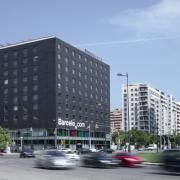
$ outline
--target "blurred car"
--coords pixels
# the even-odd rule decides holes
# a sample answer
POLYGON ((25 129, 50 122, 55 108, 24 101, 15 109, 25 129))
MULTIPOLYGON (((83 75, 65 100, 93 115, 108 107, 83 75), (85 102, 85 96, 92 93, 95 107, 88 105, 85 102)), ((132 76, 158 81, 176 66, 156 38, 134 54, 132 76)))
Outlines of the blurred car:
POLYGON ((110 156, 103 152, 93 152, 89 154, 83 157, 82 156, 81 162, 83 166, 94 167, 106 168, 110 168, 118 166, 119 162, 119 160, 116 160, 110 156))
POLYGON ((76 152, 80 155, 85 155, 93 152, 89 149, 85 148, 82 148, 80 149, 76 152))
POLYGON ((65 150, 67 151, 63 151, 68 158, 71 159, 76 160, 80 160, 80 156, 74 151, 70 150, 65 150))
POLYGON ((131 153, 123 152, 117 152, 119 153, 115 153, 113 156, 113 158, 120 160, 121 160, 121 165, 123 165, 129 167, 133 167, 137 165, 141 164, 145 161, 143 159, 138 156, 131 153))
POLYGON ((180 172, 180 149, 173 149, 169 150, 165 150, 163 153, 163 164, 164 166, 163 165, 164 169, 165 169, 169 171, 175 171, 180 172))
POLYGON ((21 151, 20 154, 20 158, 33 157, 35 157, 34 152, 32 149, 25 149, 21 151))
POLYGON ((35 163, 37 167, 48 168, 64 168, 62 169, 67 168, 65 169, 70 168, 74 168, 76 165, 75 161, 68 158, 62 151, 56 150, 45 150, 47 151, 42 151, 37 157, 36 155, 35 163))

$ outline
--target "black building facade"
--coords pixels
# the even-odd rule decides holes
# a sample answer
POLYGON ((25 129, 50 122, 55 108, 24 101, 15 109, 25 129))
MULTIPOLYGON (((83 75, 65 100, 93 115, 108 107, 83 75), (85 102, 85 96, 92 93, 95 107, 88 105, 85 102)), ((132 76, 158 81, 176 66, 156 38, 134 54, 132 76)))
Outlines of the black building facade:
POLYGON ((95 147, 105 145, 108 141, 109 129, 110 95, 110 70, 109 66, 87 51, 84 52, 55 37, 50 37, 29 41, 7 46, 0 47, 0 126, 11 130, 11 135, 14 141, 14 145, 41 145, 46 147, 51 145, 68 147, 80 145, 85 147, 86 145, 95 147))

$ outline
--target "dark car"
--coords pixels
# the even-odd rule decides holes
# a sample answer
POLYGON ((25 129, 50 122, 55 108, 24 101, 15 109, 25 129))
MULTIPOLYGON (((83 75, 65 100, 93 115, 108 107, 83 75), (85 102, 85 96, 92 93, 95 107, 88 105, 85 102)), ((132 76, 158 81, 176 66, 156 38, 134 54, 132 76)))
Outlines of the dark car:
POLYGON ((83 157, 81 160, 83 166, 94 167, 106 168, 110 168, 118 166, 119 162, 119 161, 114 159, 110 156, 107 154, 103 152, 94 152, 92 153, 91 153, 83 157))
POLYGON ((36 157, 34 155, 34 151, 31 149, 25 149, 21 151, 20 154, 20 158, 32 157, 36 157))
POLYGON ((117 153, 116 153, 112 156, 116 159, 121 160, 121 165, 123 165, 129 167, 133 167, 137 165, 142 164, 144 160, 138 156, 134 154, 125 152, 119 152, 117 153))
POLYGON ((92 152, 90 149, 84 148, 79 149, 77 152, 79 155, 83 155, 88 154, 92 152))
POLYGON ((174 149, 170 150, 165 150, 163 153, 163 164, 164 166, 163 165, 164 169, 165 169, 169 171, 175 171, 180 172, 180 149, 174 149))

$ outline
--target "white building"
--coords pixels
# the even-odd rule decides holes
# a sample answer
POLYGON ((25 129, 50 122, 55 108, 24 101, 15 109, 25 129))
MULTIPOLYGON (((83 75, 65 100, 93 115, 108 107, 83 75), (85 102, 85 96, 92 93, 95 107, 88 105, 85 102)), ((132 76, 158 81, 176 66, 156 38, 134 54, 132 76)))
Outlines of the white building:
POLYGON ((177 132, 180 133, 180 103, 178 103, 172 95, 168 95, 161 91, 157 89, 155 89, 146 84, 137 83, 133 84, 129 84, 129 89, 128 93, 129 101, 129 124, 127 119, 128 111, 127 86, 122 87, 123 91, 123 107, 124 111, 123 116, 123 128, 124 130, 128 130, 128 123, 129 125, 129 129, 136 129, 141 130, 152 133, 157 133, 157 131, 159 135, 172 134, 173 132, 177 132))
POLYGON ((122 109, 117 109, 119 108, 111 110, 110 115, 110 119, 111 133, 112 135, 115 131, 116 132, 120 130, 122 130, 122 109))

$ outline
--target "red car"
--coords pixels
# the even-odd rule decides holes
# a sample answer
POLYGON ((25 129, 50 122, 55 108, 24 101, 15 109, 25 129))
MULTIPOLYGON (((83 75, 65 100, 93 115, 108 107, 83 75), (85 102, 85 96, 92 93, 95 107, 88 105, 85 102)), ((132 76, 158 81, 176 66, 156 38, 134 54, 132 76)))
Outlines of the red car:
POLYGON ((123 165, 129 167, 134 167, 136 165, 141 164, 145 161, 144 160, 136 155, 135 155, 131 153, 123 152, 119 152, 114 155, 113 156, 114 158, 120 160, 122 164, 123 165))

